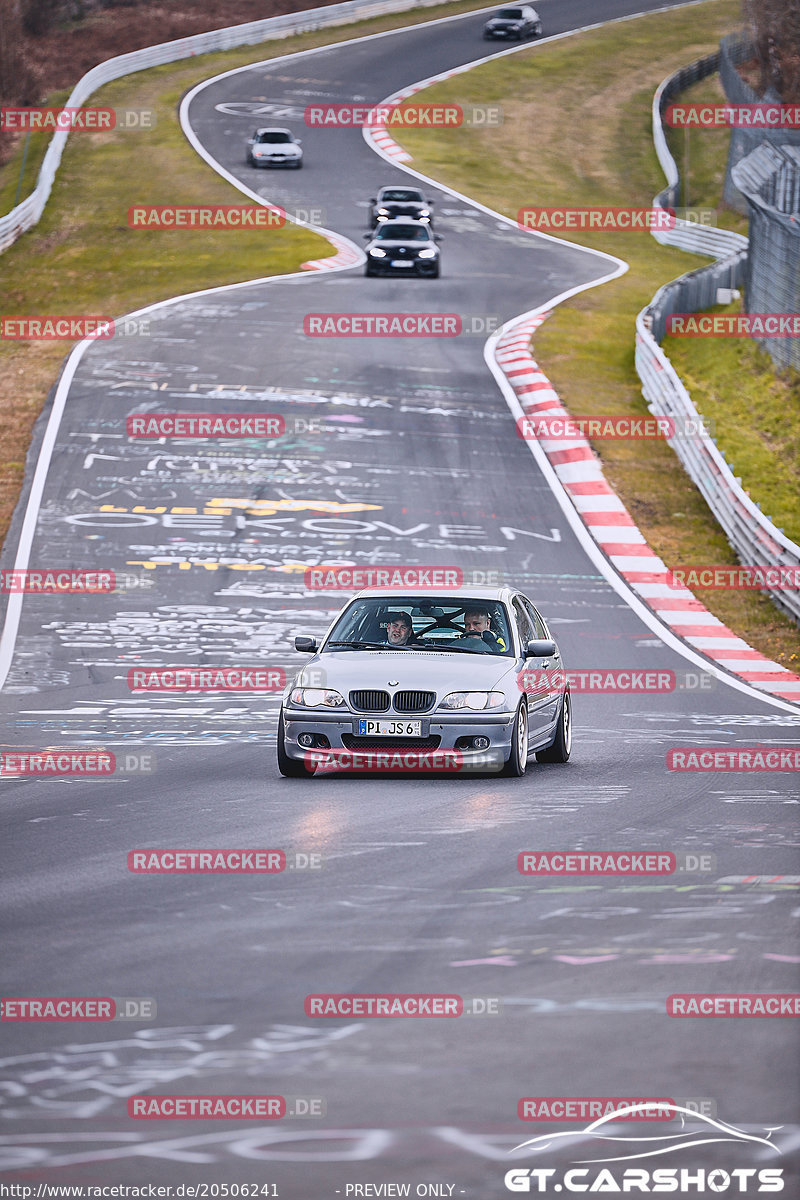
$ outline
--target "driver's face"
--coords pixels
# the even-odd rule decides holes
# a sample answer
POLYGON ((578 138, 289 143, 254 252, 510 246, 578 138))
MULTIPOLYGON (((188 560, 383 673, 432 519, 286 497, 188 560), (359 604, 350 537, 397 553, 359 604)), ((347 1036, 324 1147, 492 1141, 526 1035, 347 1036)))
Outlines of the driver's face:
POLYGON ((387 639, 390 644, 405 644, 410 634, 408 626, 403 621, 390 621, 387 625, 387 639))
POLYGON ((489 630, 489 618, 485 614, 475 613, 467 613, 465 616, 465 631, 468 636, 475 636, 480 637, 484 631, 489 630))

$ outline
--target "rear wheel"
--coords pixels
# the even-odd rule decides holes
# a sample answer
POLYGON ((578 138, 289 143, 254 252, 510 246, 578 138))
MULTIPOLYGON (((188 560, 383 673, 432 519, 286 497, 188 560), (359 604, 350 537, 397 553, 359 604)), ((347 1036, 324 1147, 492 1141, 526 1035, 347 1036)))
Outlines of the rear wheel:
POLYGON ((518 707, 513 726, 511 752, 500 774, 507 776, 520 777, 525 774, 528 756, 528 720, 527 705, 523 699, 518 707))
POLYGON ((571 705, 570 694, 566 691, 564 698, 557 726, 555 739, 551 746, 546 749, 536 753, 537 762, 549 762, 564 763, 568 761, 571 751, 572 734, 571 705))
POLYGON ((297 760, 288 756, 285 747, 285 733, 283 712, 282 708, 279 717, 277 740, 277 755, 279 772, 285 777, 292 778, 309 777, 314 774, 315 768, 307 768, 303 760, 297 760))

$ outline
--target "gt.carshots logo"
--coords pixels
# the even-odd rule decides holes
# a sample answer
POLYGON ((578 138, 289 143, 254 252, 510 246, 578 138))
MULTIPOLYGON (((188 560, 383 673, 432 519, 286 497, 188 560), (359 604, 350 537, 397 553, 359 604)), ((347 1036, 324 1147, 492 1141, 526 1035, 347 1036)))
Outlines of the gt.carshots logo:
POLYGON ((545 207, 526 207, 519 210, 517 220, 519 228, 559 232, 570 230, 590 231, 594 230, 627 232, 668 230, 675 227, 676 217, 674 210, 660 207, 645 208, 612 206, 549 206, 545 207))
POLYGON ((306 336, 315 337, 456 337, 462 332, 462 317, 457 313, 409 313, 405 312, 367 313, 332 313, 308 313, 303 320, 303 329, 306 336))
POLYGON ((698 1194, 715 1194, 778 1193, 784 1190, 783 1170, 779 1168, 737 1168, 729 1171, 722 1169, 659 1168, 649 1169, 635 1167, 622 1170, 574 1168, 562 1173, 554 1168, 512 1168, 503 1176, 506 1190, 517 1193, 642 1193, 691 1195, 698 1194))
MULTIPOLYGON (((755 1151, 762 1160, 769 1154, 781 1156, 781 1149, 770 1139, 775 1129, 764 1130, 766 1136, 755 1134, 676 1102, 643 1100, 607 1114, 578 1130, 540 1134, 511 1149, 510 1154, 581 1151, 570 1167, 513 1167, 504 1173, 504 1188, 513 1193, 614 1193, 702 1195, 713 1194, 779 1193, 784 1190, 783 1169, 717 1165, 725 1147, 755 1151), (643 1119, 643 1114, 654 1104, 680 1120, 680 1129, 655 1136, 630 1130, 629 1122, 643 1119), (694 1157, 699 1150, 705 1159, 713 1145, 716 1163, 710 1166, 653 1166, 652 1159, 667 1155, 671 1165, 678 1158, 694 1157), (648 1160, 646 1166, 626 1165, 640 1159, 648 1160)), ((743 1161, 739 1152, 733 1162, 743 1161)))

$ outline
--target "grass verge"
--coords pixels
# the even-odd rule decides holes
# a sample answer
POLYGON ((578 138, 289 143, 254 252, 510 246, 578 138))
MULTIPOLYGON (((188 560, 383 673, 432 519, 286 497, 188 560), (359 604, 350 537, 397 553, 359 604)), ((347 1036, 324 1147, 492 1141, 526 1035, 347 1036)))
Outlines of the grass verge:
MULTIPOLYGON (((651 136, 651 99, 658 84, 675 69, 714 50, 723 34, 736 27, 740 12, 737 0, 710 0, 702 5, 641 17, 539 46, 460 75, 426 90, 427 102, 501 105, 505 124, 488 132, 473 128, 437 131, 402 130, 402 143, 413 155, 413 167, 515 219, 518 209, 531 205, 648 205, 663 183, 651 136)), ((661 284, 703 264, 703 259, 657 244, 647 233, 571 234, 571 240, 618 255, 629 263, 628 274, 561 305, 535 336, 535 355, 570 411, 582 415, 643 415, 647 412, 634 366, 634 319, 661 284)), ((685 338, 675 359, 703 414, 716 420, 717 440, 757 500, 789 532, 797 497, 800 420, 796 379, 776 376, 755 344, 685 338)), ((594 443, 605 470, 655 552, 670 565, 737 563, 733 551, 700 495, 666 444, 604 441, 594 443)), ((800 629, 761 592, 697 592, 709 609, 756 648, 792 669, 800 669, 800 629)), ((728 137, 709 133, 693 135, 689 146, 691 203, 718 209, 728 137)), ((742 229, 738 215, 725 213, 721 223, 742 229)), ((713 92, 714 81, 705 81, 692 92, 713 92)))

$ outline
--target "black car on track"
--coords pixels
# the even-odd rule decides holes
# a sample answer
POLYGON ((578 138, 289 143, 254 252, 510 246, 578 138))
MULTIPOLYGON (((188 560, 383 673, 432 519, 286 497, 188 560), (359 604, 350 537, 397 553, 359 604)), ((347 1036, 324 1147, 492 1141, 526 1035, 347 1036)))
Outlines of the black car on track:
POLYGON ((483 33, 484 38, 490 40, 494 39, 519 40, 530 37, 540 37, 542 33, 542 23, 535 9, 527 5, 501 8, 496 15, 486 22, 483 33))
POLYGON ((420 189, 401 186, 388 186, 380 189, 375 197, 370 200, 370 224, 373 229, 385 221, 402 217, 433 223, 432 202, 424 197, 420 189))
POLYGON ((437 243, 440 239, 434 235, 428 223, 406 219, 396 219, 381 223, 373 233, 363 235, 370 239, 366 247, 367 260, 364 274, 370 276, 382 274, 401 275, 421 275, 436 278, 440 273, 440 253, 437 243))

